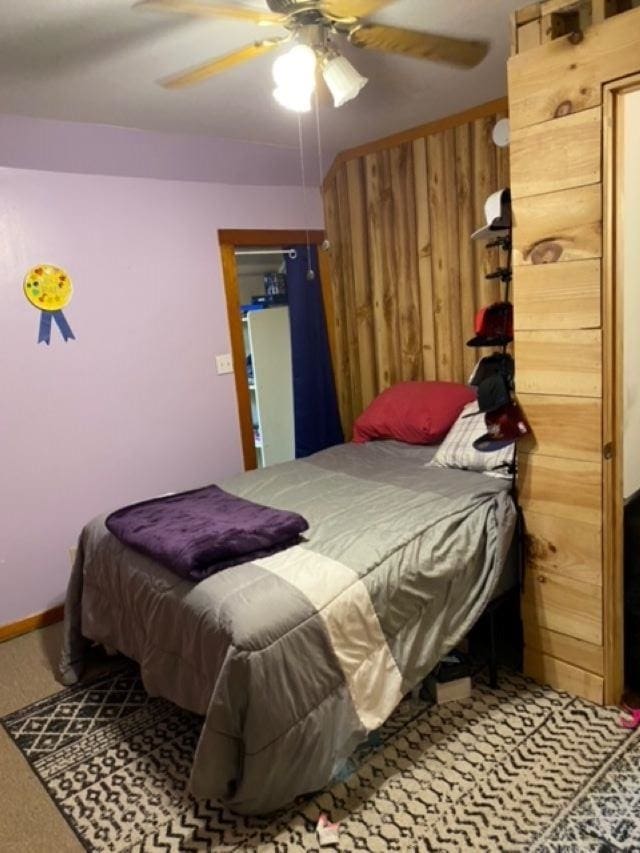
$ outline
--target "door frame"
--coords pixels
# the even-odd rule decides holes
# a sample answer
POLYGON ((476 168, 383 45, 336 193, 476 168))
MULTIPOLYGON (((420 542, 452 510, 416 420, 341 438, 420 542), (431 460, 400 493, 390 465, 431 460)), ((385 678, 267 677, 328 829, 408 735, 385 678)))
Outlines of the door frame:
POLYGON ((619 139, 621 124, 619 109, 620 98, 625 94, 640 89, 640 74, 635 74, 606 84, 603 88, 603 277, 602 309, 603 359, 603 583, 604 663, 604 701, 608 704, 619 703, 624 690, 624 553, 623 531, 624 513, 623 478, 623 291, 617 285, 621 246, 616 233, 616 201, 621 174, 619 139))
MULTIPOLYGON (((254 441, 249 387, 245 364, 245 354, 240 306, 237 266, 235 252, 236 248, 278 248, 293 244, 302 245, 310 244, 319 248, 325 241, 325 232, 321 230, 241 229, 219 229, 218 236, 222 266, 238 412, 245 471, 257 468, 257 459, 254 441)), ((332 362, 334 370, 336 366, 335 331, 335 316, 331 285, 330 271, 327 251, 318 251, 318 266, 332 362)))

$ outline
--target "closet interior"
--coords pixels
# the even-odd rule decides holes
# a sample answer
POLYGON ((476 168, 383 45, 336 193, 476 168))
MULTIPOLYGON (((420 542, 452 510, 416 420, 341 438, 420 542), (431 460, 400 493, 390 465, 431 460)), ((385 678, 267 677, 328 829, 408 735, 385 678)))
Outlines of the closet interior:
POLYGON ((236 259, 247 383, 250 397, 254 444, 258 468, 295 459, 295 444, 291 341, 285 260, 285 250, 277 248, 240 248, 235 251, 236 259))

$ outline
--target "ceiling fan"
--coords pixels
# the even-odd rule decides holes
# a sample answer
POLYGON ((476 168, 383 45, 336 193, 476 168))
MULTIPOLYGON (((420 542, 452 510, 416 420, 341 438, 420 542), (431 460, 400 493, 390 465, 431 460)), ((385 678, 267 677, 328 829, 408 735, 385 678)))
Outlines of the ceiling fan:
POLYGON ((335 37, 344 37, 355 47, 401 54, 415 58, 470 68, 482 61, 488 50, 488 42, 461 39, 379 24, 367 19, 396 0, 266 0, 268 11, 229 3, 209 3, 196 0, 141 0, 135 4, 135 8, 214 18, 225 18, 266 26, 280 26, 289 32, 285 35, 258 40, 246 46, 159 81, 166 88, 177 89, 196 84, 249 60, 275 50, 287 42, 295 41, 294 47, 275 61, 273 71, 276 84, 274 95, 279 104, 299 112, 309 111, 312 97, 320 73, 333 97, 335 106, 339 106, 357 95, 367 81, 337 49, 335 37))

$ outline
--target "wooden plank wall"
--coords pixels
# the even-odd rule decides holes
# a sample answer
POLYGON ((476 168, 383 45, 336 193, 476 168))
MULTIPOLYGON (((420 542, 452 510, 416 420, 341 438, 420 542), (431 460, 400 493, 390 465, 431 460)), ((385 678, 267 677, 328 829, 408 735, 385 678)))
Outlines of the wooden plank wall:
POLYGON ((351 435, 353 421, 379 392, 397 381, 427 379, 466 381, 479 354, 464 345, 473 334, 474 311, 499 297, 498 286, 483 277, 496 265, 496 255, 470 240, 470 233, 484 223, 484 203, 488 194, 508 184, 508 155, 493 144, 490 133, 496 121, 507 114, 505 100, 437 124, 341 155, 324 184, 325 228, 331 244, 330 260, 335 308, 336 380, 340 409, 345 435, 351 435))
POLYGON ((517 54, 566 35, 573 34, 572 38, 579 38, 579 32, 606 19, 640 5, 640 0, 539 0, 518 8, 512 16, 511 25, 511 54, 517 54))
POLYGON ((512 139, 510 149, 514 221, 514 295, 517 394, 533 427, 534 438, 521 447, 519 483, 529 543, 523 604, 526 672, 539 680, 599 702, 618 702, 622 688, 620 581, 617 565, 607 556, 608 508, 603 502, 608 464, 603 451, 607 415, 602 406, 608 389, 603 387, 603 347, 609 347, 612 330, 603 323, 602 304, 608 297, 602 286, 603 254, 603 84, 640 71, 640 9, 633 9, 585 29, 582 40, 561 38, 523 52, 508 60, 508 86, 512 139))

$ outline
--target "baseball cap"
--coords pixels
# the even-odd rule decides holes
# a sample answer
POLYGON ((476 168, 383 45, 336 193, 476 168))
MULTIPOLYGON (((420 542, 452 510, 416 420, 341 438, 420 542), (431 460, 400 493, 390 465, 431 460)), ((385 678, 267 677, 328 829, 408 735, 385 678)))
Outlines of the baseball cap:
POLYGON ((477 389, 478 397, 478 407, 481 412, 488 413, 499 409, 507 405, 511 399, 510 389, 504 376, 496 373, 486 378, 479 384, 477 389))
POLYGON ((493 236, 493 232, 507 229, 511 227, 511 197, 509 188, 503 188, 492 194, 487 199, 484 206, 486 225, 473 232, 471 236, 472 239, 485 239, 493 236))
POLYGON ((476 364, 469 380, 469 385, 475 386, 479 386, 484 379, 495 374, 501 374, 506 378, 509 384, 512 384, 515 371, 513 357, 507 353, 496 352, 483 358, 476 364))
POLYGON ((494 411, 486 413, 485 420, 487 427, 487 433, 474 441, 473 445, 477 450, 488 452, 497 450, 530 433, 530 428, 525 419, 521 409, 517 402, 511 401, 506 405, 494 411))
POLYGON ((474 325, 475 337, 467 341, 467 345, 472 347, 485 346, 503 346, 513 341, 513 305, 508 302, 496 302, 479 310, 476 315, 474 325))

